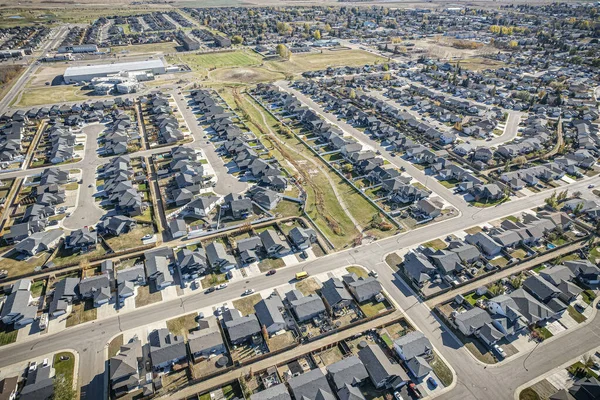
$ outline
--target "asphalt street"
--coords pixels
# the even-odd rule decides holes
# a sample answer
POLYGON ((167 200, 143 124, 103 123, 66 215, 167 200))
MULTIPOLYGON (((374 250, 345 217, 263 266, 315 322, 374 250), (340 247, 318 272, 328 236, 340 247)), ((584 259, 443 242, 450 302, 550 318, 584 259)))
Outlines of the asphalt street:
MULTIPOLYGON (((454 399, 469 398, 475 399, 487 392, 486 397, 493 393, 492 398, 507 399, 513 395, 507 388, 514 388, 551 368, 561 362, 537 361, 538 354, 552 359, 548 354, 567 360, 600 343, 595 336, 583 335, 587 328, 564 335, 569 340, 580 340, 582 345, 557 346, 553 340, 543 345, 544 351, 537 352, 527 360, 528 371, 516 373, 517 367, 507 367, 504 373, 513 376, 514 380, 507 378, 491 381, 485 372, 477 373, 478 369, 483 369, 440 325, 427 308, 403 284, 384 263, 385 255, 393 251, 417 245, 437 237, 444 237, 453 232, 519 212, 541 204, 548 193, 541 193, 532 196, 507 202, 500 206, 477 210, 468 207, 468 213, 456 218, 427 226, 399 235, 354 248, 348 249, 288 268, 281 269, 275 275, 267 277, 263 275, 232 283, 227 289, 206 295, 201 292, 174 300, 155 304, 100 321, 80 325, 55 334, 47 334, 37 338, 5 346, 0 349, 0 368, 38 356, 63 349, 74 349, 80 353, 81 366, 79 379, 84 399, 100 399, 104 390, 104 349, 110 339, 121 332, 151 323, 168 319, 212 305, 218 305, 237 297, 247 288, 266 290, 293 280, 296 272, 304 270, 314 275, 350 265, 358 264, 378 271, 383 285, 411 320, 430 337, 433 343, 459 374, 459 386, 447 395, 454 399), (475 395, 467 396, 471 390, 475 395)), ((570 190, 583 190, 587 184, 600 182, 600 177, 570 185, 570 190)), ((487 371, 504 370, 499 367, 488 367, 487 371)), ((598 329, 599 322, 595 320, 589 325, 598 329)), ((505 364, 510 365, 517 363, 517 358, 505 364)))

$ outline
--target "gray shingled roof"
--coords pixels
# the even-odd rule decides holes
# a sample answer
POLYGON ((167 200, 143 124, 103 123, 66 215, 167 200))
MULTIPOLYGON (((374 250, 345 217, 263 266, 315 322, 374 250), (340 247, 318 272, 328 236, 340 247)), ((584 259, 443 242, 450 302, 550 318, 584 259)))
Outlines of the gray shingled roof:
POLYGON ((337 389, 338 390, 342 389, 345 384, 356 385, 365 379, 369 376, 364 365, 357 356, 352 356, 341 360, 328 366, 327 365, 327 370, 331 377, 337 389))
POLYGON ((312 399, 316 399, 319 390, 323 390, 331 394, 331 389, 327 381, 326 377, 321 370, 318 368, 302 374, 298 376, 290 378, 287 382, 295 398, 302 400, 303 398, 312 399))
POLYGON ((413 331, 399 338, 394 341, 394 345, 400 348, 406 360, 413 358, 413 357, 422 355, 428 352, 433 350, 431 343, 427 337, 420 331, 413 331))
POLYGON ((290 400, 292 399, 287 389, 285 384, 282 383, 271 387, 255 394, 251 395, 250 400, 290 400))

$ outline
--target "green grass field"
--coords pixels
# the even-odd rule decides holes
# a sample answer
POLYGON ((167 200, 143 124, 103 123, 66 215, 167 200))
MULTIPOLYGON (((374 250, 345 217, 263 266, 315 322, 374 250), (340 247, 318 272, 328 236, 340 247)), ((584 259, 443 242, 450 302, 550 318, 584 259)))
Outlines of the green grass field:
POLYGON ((216 68, 239 67, 244 67, 256 65, 260 65, 262 61, 261 55, 248 51, 240 50, 238 51, 217 53, 197 54, 182 54, 172 57, 168 57, 168 61, 172 63, 184 62, 193 70, 199 71, 216 68))

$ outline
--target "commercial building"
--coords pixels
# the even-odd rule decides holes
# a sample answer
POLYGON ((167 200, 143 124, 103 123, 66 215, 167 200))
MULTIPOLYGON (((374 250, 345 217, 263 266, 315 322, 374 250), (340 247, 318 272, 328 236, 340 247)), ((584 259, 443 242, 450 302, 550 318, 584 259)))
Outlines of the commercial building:
POLYGON ((122 72, 143 72, 155 75, 166 73, 166 66, 161 59, 155 59, 152 60, 121 63, 94 65, 77 67, 71 67, 67 68, 63 76, 64 81, 68 84, 78 82, 86 81, 88 82, 97 77, 104 77, 122 72))
POLYGON ((57 52, 60 53, 93 53, 98 52, 98 46, 94 44, 84 44, 80 45, 72 45, 62 46, 58 48, 57 52))

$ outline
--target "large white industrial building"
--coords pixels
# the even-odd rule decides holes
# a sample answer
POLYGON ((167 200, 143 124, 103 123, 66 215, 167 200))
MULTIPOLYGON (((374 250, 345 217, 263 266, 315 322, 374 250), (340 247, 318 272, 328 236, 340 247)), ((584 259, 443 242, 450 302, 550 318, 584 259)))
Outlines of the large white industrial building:
POLYGON ((97 77, 104 77, 122 72, 144 72, 155 75, 166 73, 166 66, 161 59, 153 59, 153 60, 108 64, 103 64, 90 66, 72 67, 67 68, 63 76, 65 83, 69 84, 83 81, 88 82, 97 77))

